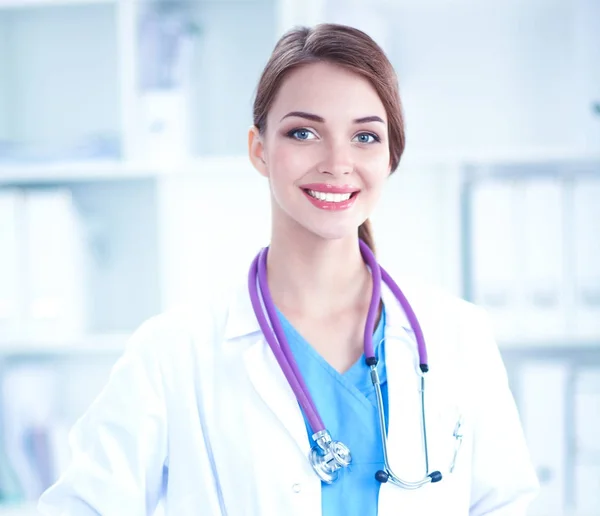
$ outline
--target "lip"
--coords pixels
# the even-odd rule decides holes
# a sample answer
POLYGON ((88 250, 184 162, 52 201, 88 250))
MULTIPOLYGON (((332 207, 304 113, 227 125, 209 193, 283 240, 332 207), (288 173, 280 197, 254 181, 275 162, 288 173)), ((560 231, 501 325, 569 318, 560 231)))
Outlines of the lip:
MULTIPOLYGON (((332 211, 339 211, 346 210, 352 207, 356 200, 359 194, 352 195, 349 199, 339 202, 330 202, 317 199, 311 196, 306 190, 309 189, 313 190, 313 188, 308 188, 302 187, 301 189, 306 198, 316 207, 323 210, 332 211)), ((360 191, 355 189, 350 191, 348 190, 340 191, 328 190, 328 193, 354 193, 360 191)), ((319 192, 324 190, 315 190, 319 192)))
POLYGON ((350 185, 336 185, 325 183, 313 183, 300 186, 303 190, 309 189, 317 192, 330 193, 339 193, 343 194, 348 193, 354 193, 360 191, 360 188, 350 185))

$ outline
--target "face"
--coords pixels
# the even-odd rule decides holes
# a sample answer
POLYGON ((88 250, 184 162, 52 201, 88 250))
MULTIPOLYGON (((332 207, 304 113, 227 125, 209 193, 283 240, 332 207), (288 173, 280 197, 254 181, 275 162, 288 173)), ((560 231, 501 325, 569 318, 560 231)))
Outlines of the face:
POLYGON ((283 82, 267 116, 267 128, 262 136, 255 128, 250 129, 249 140, 250 158, 257 170, 269 179, 272 197, 272 212, 274 227, 286 231, 307 231, 326 239, 337 239, 349 236, 356 237, 357 228, 371 214, 390 171, 390 159, 386 111, 376 91, 368 80, 339 66, 327 63, 317 63, 304 66, 290 73, 283 82))

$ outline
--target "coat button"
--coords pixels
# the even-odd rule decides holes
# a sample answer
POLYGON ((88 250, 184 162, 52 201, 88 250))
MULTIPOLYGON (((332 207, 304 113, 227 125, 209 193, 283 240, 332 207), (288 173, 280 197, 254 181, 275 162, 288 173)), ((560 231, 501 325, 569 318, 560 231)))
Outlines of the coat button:
POLYGON ((292 489, 294 493, 300 493, 301 491, 301 484, 299 483, 295 483, 294 485, 293 483, 292 489))

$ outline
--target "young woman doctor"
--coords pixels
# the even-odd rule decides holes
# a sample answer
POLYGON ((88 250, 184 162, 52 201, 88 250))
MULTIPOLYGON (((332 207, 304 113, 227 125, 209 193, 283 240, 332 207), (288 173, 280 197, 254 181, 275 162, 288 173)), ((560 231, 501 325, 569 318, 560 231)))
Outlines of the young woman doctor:
POLYGON ((475 306, 389 275, 375 260, 368 219, 390 174, 397 168, 406 140, 395 72, 380 48, 364 33, 349 27, 328 24, 292 30, 280 39, 261 77, 254 106, 254 124, 249 133, 249 156, 257 171, 268 179, 272 202, 272 232, 269 246, 261 251, 236 290, 207 291, 200 305, 174 310, 149 320, 134 334, 103 391, 72 431, 73 463, 39 501, 43 515, 143 516, 152 513, 161 498, 168 515, 390 516, 395 515, 522 515, 538 489, 501 359, 484 315, 475 306))

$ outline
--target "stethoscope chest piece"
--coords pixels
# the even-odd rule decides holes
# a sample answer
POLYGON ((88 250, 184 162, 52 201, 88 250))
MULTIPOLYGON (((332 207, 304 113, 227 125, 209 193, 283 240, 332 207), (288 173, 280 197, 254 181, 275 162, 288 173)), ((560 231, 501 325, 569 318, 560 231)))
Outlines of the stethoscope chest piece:
POLYGON ((349 466, 352 460, 351 454, 349 448, 341 442, 332 440, 328 432, 325 430, 313 435, 316 445, 310 450, 309 459, 312 466, 316 473, 322 481, 328 484, 332 483, 338 478, 340 469, 349 466))

